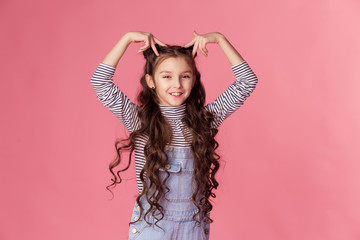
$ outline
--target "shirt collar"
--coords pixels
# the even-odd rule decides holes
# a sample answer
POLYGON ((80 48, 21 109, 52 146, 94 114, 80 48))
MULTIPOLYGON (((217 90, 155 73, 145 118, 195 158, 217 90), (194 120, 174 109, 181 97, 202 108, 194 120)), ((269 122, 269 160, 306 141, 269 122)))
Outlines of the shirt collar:
POLYGON ((185 115, 186 108, 186 104, 185 101, 182 105, 178 106, 173 106, 159 105, 161 112, 165 117, 171 120, 177 120, 182 119, 185 115))

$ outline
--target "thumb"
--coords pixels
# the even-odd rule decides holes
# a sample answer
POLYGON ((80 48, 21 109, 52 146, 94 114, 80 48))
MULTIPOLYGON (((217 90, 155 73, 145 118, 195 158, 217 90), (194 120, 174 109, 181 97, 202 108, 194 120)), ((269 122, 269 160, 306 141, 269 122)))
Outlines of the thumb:
POLYGON ((193 34, 195 36, 199 35, 198 34, 194 29, 193 34))

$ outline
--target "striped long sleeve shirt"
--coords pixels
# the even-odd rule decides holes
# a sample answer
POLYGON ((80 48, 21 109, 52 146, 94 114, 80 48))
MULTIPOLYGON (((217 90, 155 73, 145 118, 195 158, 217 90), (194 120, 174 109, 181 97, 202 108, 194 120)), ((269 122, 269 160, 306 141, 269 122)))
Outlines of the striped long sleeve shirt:
MULTIPOLYGON (((141 124, 137 114, 138 105, 132 102, 113 82, 113 77, 116 68, 106 64, 100 63, 97 68, 91 79, 92 86, 96 92, 98 98, 104 106, 108 108, 122 123, 130 133, 140 128, 141 124)), ((242 105, 246 99, 255 88, 258 81, 256 76, 249 66, 246 61, 240 63, 231 67, 236 80, 219 96, 212 102, 205 106, 206 109, 216 116, 210 125, 214 128, 218 128, 224 120, 228 117, 242 105)), ((191 133, 183 121, 186 108, 186 102, 179 106, 171 106, 159 105, 162 114, 168 120, 173 132, 173 138, 169 145, 172 148, 190 148, 191 144, 191 133)), ((135 148, 135 162, 136 176, 139 194, 143 188, 140 178, 140 173, 145 164, 144 147, 147 141, 147 136, 141 136, 136 139, 135 148)))

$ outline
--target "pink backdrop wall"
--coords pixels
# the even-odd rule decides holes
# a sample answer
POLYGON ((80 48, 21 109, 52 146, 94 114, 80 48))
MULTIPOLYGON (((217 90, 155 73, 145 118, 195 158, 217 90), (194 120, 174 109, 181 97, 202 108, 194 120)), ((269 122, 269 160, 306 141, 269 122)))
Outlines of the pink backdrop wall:
MULTIPOLYGON (((125 32, 134 30, 151 32, 167 44, 183 44, 191 40, 193 29, 200 34, 215 31, 223 33, 248 62, 259 78, 258 86, 242 107, 222 124, 219 135, 220 153, 226 163, 217 175, 220 185, 212 214, 211 239, 329 240, 348 239, 360 239, 360 153, 359 149, 360 135, 360 80, 360 51, 359 42, 360 2, 347 0, 237 1, 143 1, 94 1, 0 1, 1 46, 1 121, 0 182, 1 186, 0 223, 0 239, 56 240, 65 239, 126 239, 136 190, 134 163, 125 175, 126 181, 114 189, 115 198, 110 201, 111 195, 105 188, 110 182, 109 163, 114 157, 113 143, 116 137, 127 136, 124 127, 98 100, 90 84, 90 78, 105 55, 125 32)), ((208 102, 213 100, 234 81, 230 66, 219 47, 208 44, 209 58, 204 57, 199 51, 197 60, 207 92, 208 102)), ((114 81, 134 100, 144 61, 141 55, 136 53, 141 44, 132 44, 119 63, 114 81)))

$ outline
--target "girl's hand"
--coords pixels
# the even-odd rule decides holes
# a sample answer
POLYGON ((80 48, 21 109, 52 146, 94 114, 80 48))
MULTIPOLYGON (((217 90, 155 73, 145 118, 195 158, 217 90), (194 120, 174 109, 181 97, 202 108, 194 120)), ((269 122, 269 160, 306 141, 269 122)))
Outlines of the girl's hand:
POLYGON ((127 32, 127 34, 131 42, 145 42, 145 45, 139 49, 138 53, 139 53, 146 50, 147 49, 151 46, 156 55, 159 56, 159 54, 155 46, 155 43, 157 43, 162 46, 168 46, 157 39, 157 38, 150 33, 149 32, 145 32, 131 31, 132 32, 127 32))
POLYGON ((214 32, 205 34, 199 34, 195 31, 193 32, 194 38, 190 42, 182 46, 186 48, 191 46, 194 45, 192 54, 193 56, 194 57, 198 47, 203 54, 203 55, 207 57, 208 55, 208 51, 206 48, 206 44, 209 43, 214 43, 218 44, 220 40, 221 36, 222 37, 224 36, 222 34, 218 32, 214 32))

